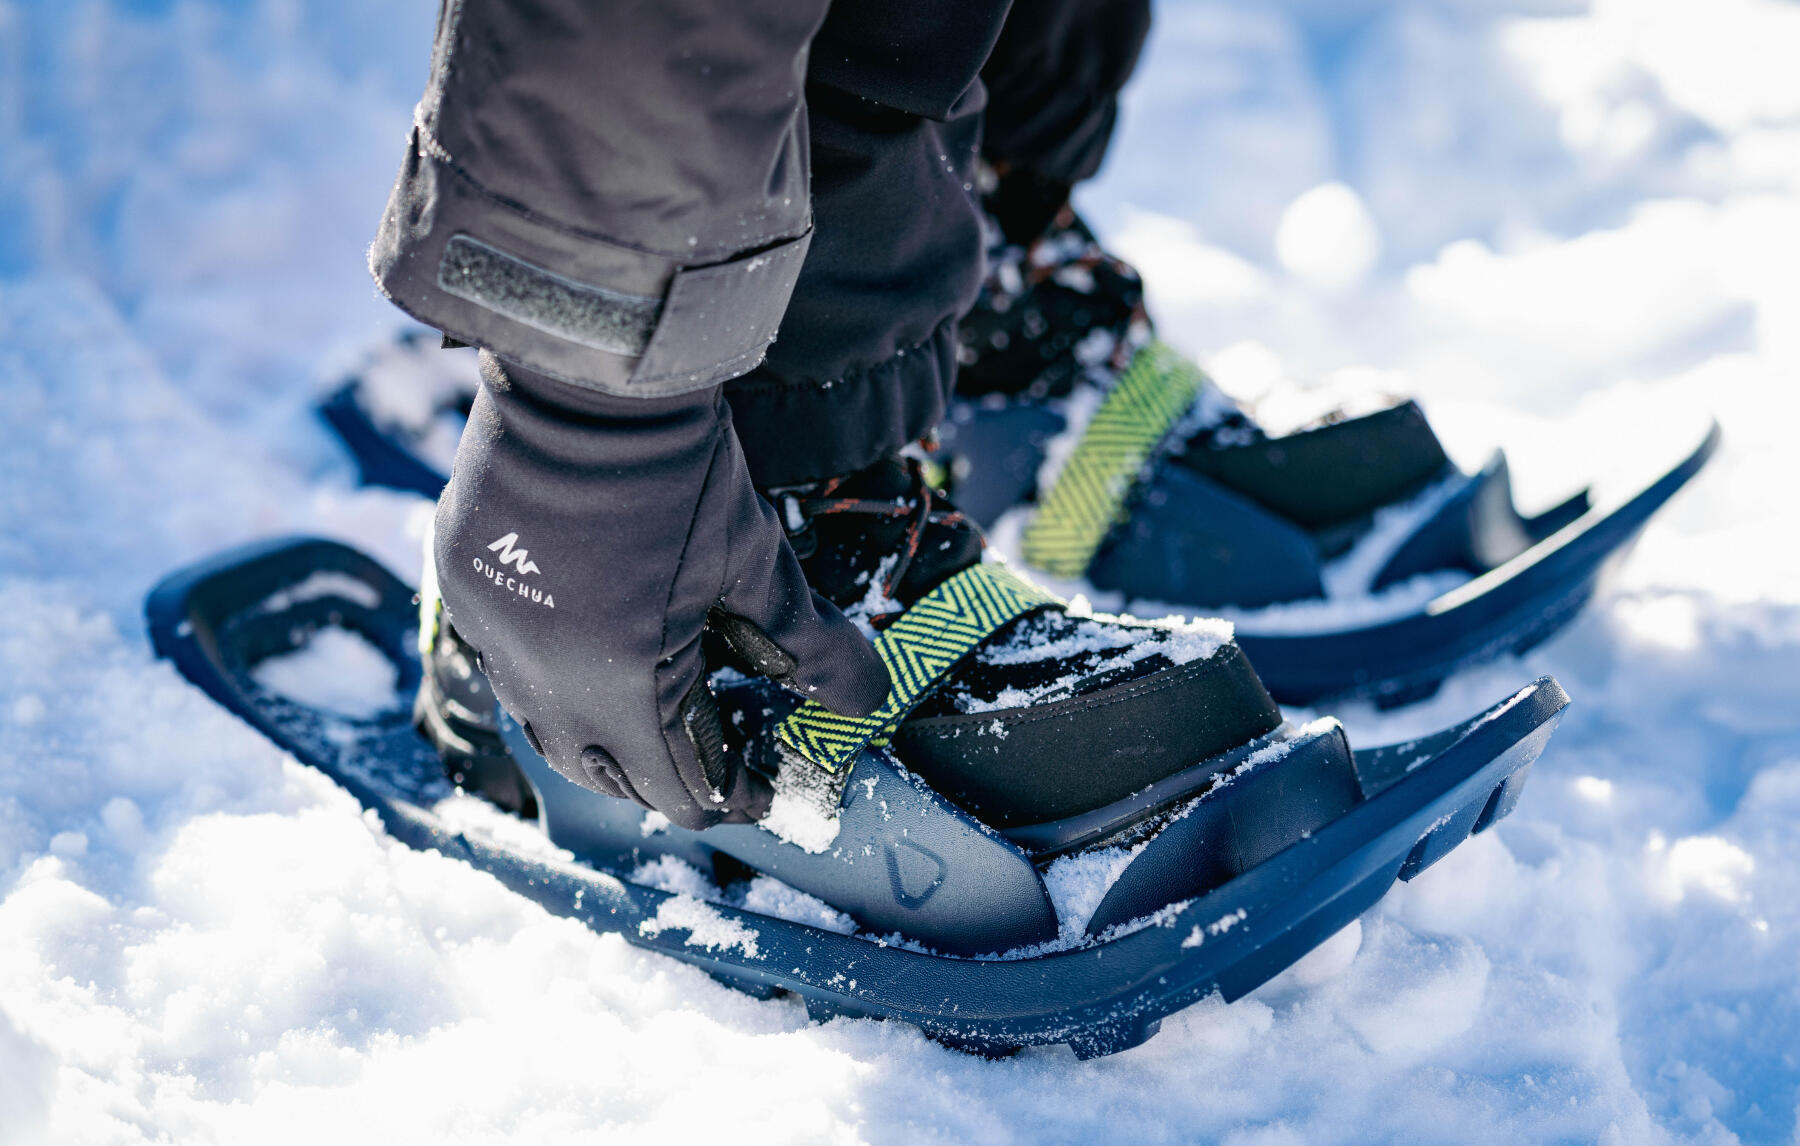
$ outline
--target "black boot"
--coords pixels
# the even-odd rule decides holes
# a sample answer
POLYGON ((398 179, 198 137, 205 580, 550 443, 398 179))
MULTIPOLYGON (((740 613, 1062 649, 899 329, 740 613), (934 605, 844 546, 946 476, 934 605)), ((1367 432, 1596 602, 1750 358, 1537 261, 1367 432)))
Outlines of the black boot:
MULTIPOLYGON (((902 762, 944 795, 994 826, 1007 827, 1069 817, 1115 802, 1179 770, 1275 729, 1281 717, 1223 622, 1147 623, 1048 605, 1005 624, 950 670, 898 728, 893 747, 902 762)), ((976 525, 922 480, 917 462, 893 457, 854 475, 807 490, 774 492, 812 587, 876 632, 933 589, 981 560, 986 541, 976 525)))
POLYGON ((537 817, 535 796, 500 739, 497 723, 497 699, 477 663, 477 654, 442 617, 433 592, 429 618, 421 618, 428 627, 421 648, 421 678, 413 709, 414 726, 437 748, 448 778, 456 785, 526 819, 537 817))

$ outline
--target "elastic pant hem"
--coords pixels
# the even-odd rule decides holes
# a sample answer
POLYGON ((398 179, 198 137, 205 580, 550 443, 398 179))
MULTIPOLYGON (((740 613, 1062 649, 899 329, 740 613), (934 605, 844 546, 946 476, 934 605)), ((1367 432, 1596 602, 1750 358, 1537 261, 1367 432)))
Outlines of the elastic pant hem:
POLYGON ((753 481, 760 488, 795 485, 858 471, 926 436, 943 417, 955 375, 956 322, 951 318, 939 324, 922 344, 828 382, 781 381, 760 370, 727 384, 725 391, 753 481))

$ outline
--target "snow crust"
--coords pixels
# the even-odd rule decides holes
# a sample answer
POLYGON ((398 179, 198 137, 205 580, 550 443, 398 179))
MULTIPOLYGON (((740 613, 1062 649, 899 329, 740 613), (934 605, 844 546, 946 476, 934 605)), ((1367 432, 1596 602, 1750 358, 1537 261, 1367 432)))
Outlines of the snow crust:
POLYGON ((1576 699, 1512 817, 1449 856, 1291 970, 1236 1004, 1202 1000, 1127 1055, 1079 1064, 1061 1047, 990 1062, 953 1053, 905 1026, 846 1020, 812 1026, 794 1001, 754 1002, 687 968, 544 912, 451 858, 398 847, 345 793, 291 761, 153 659, 141 630, 142 593, 174 565, 281 531, 347 537, 413 579, 424 507, 416 499, 362 489, 307 407, 402 324, 370 287, 362 262, 422 85, 436 6, 421 0, 0 2, 0 809, 0 1142, 12 1143, 265 1142, 1298 1143, 1793 1143, 1800 1114, 1800 900, 1800 531, 1795 528, 1800 349, 1800 12, 1775 0, 1164 3, 1106 171, 1082 203, 1107 240, 1144 269, 1159 329, 1246 400, 1348 382, 1419 392, 1465 467, 1504 442, 1523 498, 1540 506, 1672 426, 1671 403, 1716 409, 1726 440, 1713 468, 1649 527, 1612 588, 1557 641, 1454 680, 1433 700, 1398 712, 1338 709, 1356 745, 1407 740, 1469 716, 1541 672, 1556 672, 1576 699), (1278 259, 1277 230, 1300 196, 1333 181, 1355 190, 1375 225, 1380 254, 1354 291, 1323 290, 1278 259))

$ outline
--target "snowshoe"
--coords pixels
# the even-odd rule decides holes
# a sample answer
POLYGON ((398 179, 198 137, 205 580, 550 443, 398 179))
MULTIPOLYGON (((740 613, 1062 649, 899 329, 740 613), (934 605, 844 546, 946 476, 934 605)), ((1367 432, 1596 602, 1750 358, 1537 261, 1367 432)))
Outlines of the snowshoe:
MULTIPOLYGON (((985 695, 990 710, 913 718, 926 732, 911 736, 897 719, 945 693, 982 699, 1008 658, 990 656, 984 679, 971 647, 1025 648, 990 638, 1059 614, 1041 591, 992 563, 969 563, 899 608, 909 571, 884 558, 864 618, 890 617, 876 637, 898 683, 889 710, 866 722, 835 718, 763 681, 722 670, 711 681, 736 750, 775 776, 779 823, 684 832, 640 808, 575 787, 550 771, 502 716, 490 726, 521 766, 547 844, 521 845, 518 827, 489 831, 470 818, 400 697, 416 688, 437 634, 418 632, 413 591, 366 556, 327 540, 283 540, 235 551, 169 576, 146 602, 152 644, 194 683, 300 759, 331 775, 405 843, 465 859, 550 910, 695 965, 753 994, 798 993, 813 1016, 898 1017, 953 1045, 992 1055, 1025 1045, 1067 1043, 1082 1058, 1122 1050, 1148 1038, 1162 1017, 1214 991, 1234 1000, 1285 968, 1376 902, 1395 879, 1409 879, 1510 811, 1568 700, 1553 680, 1541 680, 1468 722, 1404 745, 1352 753, 1337 722, 1267 726, 1252 674, 1214 668, 1237 682, 1220 694, 1249 716, 1223 747, 1198 740, 1204 718, 1179 731, 1180 746, 1121 720, 1092 735, 1163 752, 1158 779, 1116 793, 1091 776, 1072 794, 1041 784, 1029 799, 971 788, 920 745, 962 739, 971 758, 1023 736, 1034 754, 1050 754, 1003 695, 985 695), (392 671, 394 698, 378 711, 336 714, 291 688, 293 658, 340 646, 347 630, 392 671)), ((915 562, 935 531, 956 529, 926 506, 889 521, 867 506, 811 515, 817 545, 826 552, 864 545, 871 533, 859 514, 904 530, 915 562)), ((1211 654, 1188 662, 1230 665, 1236 649, 1218 641, 1211 654)), ((879 501, 834 491, 806 491, 808 498, 879 501)), ((1174 664, 1132 674, 1139 681, 1184 670, 1174 664)), ((1091 771, 1117 768, 1132 755, 1122 750, 1091 771)), ((1097 693, 1057 680, 1075 702, 1097 693)), ((1168 641, 1138 662, 1175 651, 1168 641)))
MULTIPOLYGON (((895 685, 888 706, 866 722, 845 722, 813 704, 783 727, 779 738, 831 772, 849 755, 843 744, 872 737, 892 740, 911 770, 966 810, 1001 828, 1083 815, 1151 787, 1200 760, 1273 732, 1282 718, 1222 621, 1154 622, 1076 612, 996 565, 982 566, 985 538, 980 530, 927 483, 916 459, 890 457, 852 475, 773 493, 810 586, 865 629, 883 651, 895 685)), ((415 714, 420 729, 440 750, 452 779, 510 809, 524 808, 530 792, 507 781, 503 744, 490 693, 469 648, 439 610, 429 576, 421 595, 421 627, 428 638, 415 714)), ((758 713, 732 712, 727 748, 754 755, 771 751, 772 740, 758 731, 772 712, 797 706, 781 690, 762 687, 758 713)), ((705 659, 745 688, 757 669, 740 659, 730 643, 709 632, 705 659)), ((770 775, 782 771, 779 758, 762 761, 770 775)))
POLYGON ((983 524, 1012 507, 1030 507, 1012 521, 1022 560, 1070 592, 1089 587, 1160 612, 1196 607, 1229 615, 1269 691, 1282 703, 1307 704, 1335 696, 1364 695, 1385 706, 1423 698, 1460 667, 1537 644, 1567 622, 1592 595, 1608 560, 1627 548, 1653 513, 1701 469, 1718 443, 1717 424, 1701 424, 1666 457, 1650 456, 1638 472, 1608 478, 1531 517, 1517 511, 1503 453, 1472 475, 1455 468, 1415 402, 1378 399, 1360 411, 1333 410, 1287 434, 1268 433, 1150 330, 1136 272, 1106 252, 1066 206, 1035 243, 997 243, 980 300, 962 325, 959 397, 939 434, 952 496, 983 524))

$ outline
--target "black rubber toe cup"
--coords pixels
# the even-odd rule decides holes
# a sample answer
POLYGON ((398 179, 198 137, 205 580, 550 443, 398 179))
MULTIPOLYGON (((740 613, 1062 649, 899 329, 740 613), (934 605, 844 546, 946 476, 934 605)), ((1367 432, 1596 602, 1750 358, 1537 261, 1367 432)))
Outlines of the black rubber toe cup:
POLYGON ((1449 461, 1417 402, 1407 401, 1379 411, 1287 435, 1229 447, 1191 450, 1178 456, 1178 461, 1307 529, 1317 530, 1352 521, 1421 488, 1444 470, 1449 461))
POLYGON ((1239 647, 1229 644, 1210 657, 1064 700, 1034 706, 909 719, 895 736, 894 749, 903 763, 951 800, 992 826, 1006 828, 1078 815, 1120 800, 1167 776, 1270 731, 1280 725, 1281 715, 1239 647))

